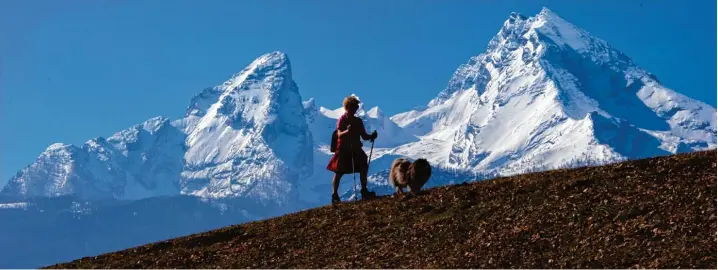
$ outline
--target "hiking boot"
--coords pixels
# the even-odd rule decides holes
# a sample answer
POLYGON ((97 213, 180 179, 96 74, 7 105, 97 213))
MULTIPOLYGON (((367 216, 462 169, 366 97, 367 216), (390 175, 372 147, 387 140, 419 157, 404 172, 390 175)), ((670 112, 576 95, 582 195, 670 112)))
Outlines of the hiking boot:
POLYGON ((336 194, 332 194, 332 204, 340 203, 340 197, 336 194))
POLYGON ((369 191, 366 189, 362 189, 361 192, 362 199, 366 199, 375 198, 377 197, 375 192, 371 191, 369 191))

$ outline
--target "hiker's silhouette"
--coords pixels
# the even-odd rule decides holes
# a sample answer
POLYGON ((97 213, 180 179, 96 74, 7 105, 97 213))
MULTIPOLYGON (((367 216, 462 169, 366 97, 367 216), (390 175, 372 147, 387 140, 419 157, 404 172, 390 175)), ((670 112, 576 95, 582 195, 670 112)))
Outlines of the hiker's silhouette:
POLYGON ((350 96, 344 99, 343 104, 345 112, 337 121, 336 129, 333 133, 332 138, 332 142, 330 148, 334 154, 327 165, 327 169, 335 173, 332 183, 332 203, 336 203, 340 201, 338 194, 339 181, 343 175, 349 173, 353 174, 360 173, 361 191, 362 199, 371 198, 376 196, 375 192, 371 192, 367 188, 368 158, 362 147, 361 139, 374 141, 378 135, 376 131, 371 134, 367 134, 362 120, 354 115, 359 107, 360 102, 355 96, 350 96))

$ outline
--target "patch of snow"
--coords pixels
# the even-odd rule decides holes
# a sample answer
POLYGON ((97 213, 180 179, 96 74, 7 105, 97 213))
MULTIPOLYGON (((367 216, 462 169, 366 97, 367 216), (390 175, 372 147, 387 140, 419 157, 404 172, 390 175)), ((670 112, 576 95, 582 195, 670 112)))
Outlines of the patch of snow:
POLYGON ((28 203, 26 202, 18 202, 14 203, 4 203, 0 204, 0 209, 25 209, 28 207, 28 203))

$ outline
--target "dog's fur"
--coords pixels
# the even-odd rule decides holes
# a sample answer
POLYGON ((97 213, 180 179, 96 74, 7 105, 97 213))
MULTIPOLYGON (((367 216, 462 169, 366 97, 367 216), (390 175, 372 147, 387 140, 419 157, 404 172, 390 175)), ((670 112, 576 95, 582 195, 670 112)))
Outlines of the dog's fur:
POLYGON ((410 160, 403 158, 398 158, 393 161, 389 175, 389 181, 396 189, 397 194, 404 194, 403 188, 408 188, 411 193, 417 193, 427 182, 431 175, 431 167, 426 159, 419 159, 412 163, 410 160))

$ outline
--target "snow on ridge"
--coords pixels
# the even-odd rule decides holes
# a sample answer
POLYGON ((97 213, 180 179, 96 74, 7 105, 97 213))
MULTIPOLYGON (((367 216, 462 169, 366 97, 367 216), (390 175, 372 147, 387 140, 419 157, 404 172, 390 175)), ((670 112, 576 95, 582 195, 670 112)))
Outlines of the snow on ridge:
POLYGON ((587 51, 590 47, 589 40, 587 40, 587 33, 559 16, 544 6, 531 25, 532 28, 536 29, 559 45, 565 44, 578 51, 587 51))
POLYGON ((70 144, 60 143, 54 143, 52 144, 46 148, 46 152, 52 151, 56 151, 68 149, 69 148, 74 146, 70 144))
POLYGON ((337 119, 343 114, 344 114, 344 110, 343 107, 340 107, 336 109, 332 110, 328 109, 324 107, 320 107, 319 110, 323 115, 330 118, 337 119))
POLYGON ((290 64, 287 56, 285 53, 278 51, 265 54, 256 59, 241 71, 235 74, 228 80, 223 83, 220 87, 225 91, 232 90, 247 79, 247 76, 259 70, 268 68, 275 69, 280 69, 283 67, 289 67, 290 64))
POLYGON ((383 118, 384 116, 382 112, 379 108, 380 107, 376 106, 372 108, 367 112, 367 116, 371 117, 372 118, 383 118))
POLYGON ((26 202, 18 202, 14 203, 0 203, 0 209, 27 209, 29 204, 26 202))
POLYGON ((142 124, 143 129, 147 131, 151 134, 153 134, 157 132, 164 124, 168 123, 169 119, 165 117, 159 116, 150 119, 146 121, 142 124))
POLYGON ((309 100, 305 101, 303 101, 303 107, 306 109, 311 109, 316 108, 316 104, 314 98, 310 98, 309 100))

